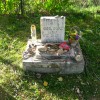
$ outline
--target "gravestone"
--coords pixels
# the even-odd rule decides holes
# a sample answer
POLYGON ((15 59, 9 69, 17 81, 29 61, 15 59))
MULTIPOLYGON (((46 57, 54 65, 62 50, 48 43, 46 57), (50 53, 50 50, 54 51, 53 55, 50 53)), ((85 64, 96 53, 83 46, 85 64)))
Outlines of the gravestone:
MULTIPOLYGON (((70 44, 67 42, 68 40, 65 41, 64 39, 65 35, 65 17, 63 16, 44 16, 46 17, 41 17, 40 19, 41 35, 41 39, 37 40, 32 37, 32 39, 29 39, 27 45, 25 52, 23 54, 23 67, 25 71, 29 70, 34 72, 41 73, 54 73, 56 72, 60 74, 66 74, 79 73, 83 72, 84 68, 84 61, 82 53, 80 47, 79 42, 75 42, 71 44, 70 44), (62 46, 63 48, 63 49, 61 48, 62 46)), ((30 33, 32 34, 34 31, 34 30, 30 33)), ((36 39, 36 36, 35 37, 36 39)))
POLYGON ((46 43, 49 42, 55 42, 55 43, 59 42, 63 42, 64 41, 65 31, 65 17, 63 16, 59 17, 41 17, 40 21, 41 29, 41 41, 46 43))

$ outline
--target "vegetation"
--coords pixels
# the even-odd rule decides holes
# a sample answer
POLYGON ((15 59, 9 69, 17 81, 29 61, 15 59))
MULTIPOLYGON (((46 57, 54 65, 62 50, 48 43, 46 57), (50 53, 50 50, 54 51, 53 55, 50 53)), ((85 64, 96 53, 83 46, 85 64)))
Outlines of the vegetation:
POLYGON ((40 0, 34 0, 34 2, 31 0, 18 0, 1 0, 0 3, 0 14, 1 12, 0 19, 0 100, 15 100, 13 99, 20 100, 83 100, 99 100, 100 96, 100 58, 100 24, 100 11, 99 0, 40 0), (61 15, 65 15, 66 17, 66 37, 69 32, 71 27, 76 26, 80 27, 80 29, 83 33, 82 40, 80 40, 80 43, 82 50, 86 63, 84 72, 80 74, 69 75, 47 74, 43 74, 42 78, 39 79, 35 77, 34 73, 30 72, 26 74, 23 70, 22 61, 22 54, 25 49, 27 41, 30 35, 30 28, 31 24, 35 24, 37 27, 37 33, 39 38, 40 36, 40 17, 46 15, 57 15, 55 14, 61 15), (20 7, 21 3, 22 1, 23 7, 20 7), (59 82, 59 77, 62 77, 62 79, 60 78, 61 82, 60 80, 59 82), (46 85, 43 85, 45 81, 46 85), (83 2, 88 1, 85 3, 83 2))
POLYGON ((92 8, 93 10, 94 6, 96 8, 98 8, 99 4, 100 6, 100 1, 98 0, 1 0, 0 3, 0 14, 23 14, 21 15, 28 13, 41 12, 45 12, 49 14, 51 13, 53 14, 61 12, 60 13, 76 10, 74 11, 81 9, 79 8, 83 9, 92 8))

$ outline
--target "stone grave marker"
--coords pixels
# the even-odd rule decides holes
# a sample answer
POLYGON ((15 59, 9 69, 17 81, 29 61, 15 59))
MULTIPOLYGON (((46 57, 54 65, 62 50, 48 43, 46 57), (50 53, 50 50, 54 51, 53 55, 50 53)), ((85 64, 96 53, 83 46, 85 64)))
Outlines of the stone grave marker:
MULTIPOLYGON (((67 40, 66 41, 64 40, 65 34, 65 17, 63 16, 45 16, 40 18, 41 36, 41 40, 36 40, 36 29, 35 25, 32 25, 31 28, 31 33, 32 39, 28 40, 27 47, 24 53, 23 54, 23 68, 26 72, 27 70, 39 73, 54 73, 56 72, 60 74, 66 74, 79 73, 83 72, 84 68, 84 60, 80 47, 79 43, 77 40, 78 34, 75 35, 75 32, 74 34, 75 36, 74 37, 76 42, 72 43, 67 40)), ((70 39, 72 38, 71 36, 70 39)))
POLYGON ((40 21, 41 29, 41 41, 46 43, 49 42, 57 42, 55 43, 59 42, 63 42, 64 41, 65 31, 65 17, 64 16, 58 17, 60 16, 54 16, 50 17, 48 16, 46 17, 41 17, 40 21))

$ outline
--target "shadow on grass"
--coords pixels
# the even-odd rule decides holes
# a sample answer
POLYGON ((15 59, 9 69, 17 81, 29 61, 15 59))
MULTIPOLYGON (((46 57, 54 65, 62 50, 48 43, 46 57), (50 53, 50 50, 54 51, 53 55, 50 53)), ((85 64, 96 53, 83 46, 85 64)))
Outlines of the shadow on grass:
MULTIPOLYGON (((1 15, 0 18, 0 30, 3 35, 4 33, 9 35, 9 36, 13 38, 17 38, 21 41, 27 42, 26 41, 28 40, 26 39, 30 37, 30 28, 31 24, 35 24, 37 29, 37 35, 39 39, 40 37, 40 18, 41 16, 45 16, 45 15, 41 13, 42 14, 30 14, 23 17, 21 17, 17 15, 1 15)), ((79 26, 83 32, 84 31, 87 29, 91 29, 94 30, 93 28, 97 27, 97 29, 100 22, 99 18, 94 17, 94 13, 93 15, 92 13, 87 11, 88 12, 77 12, 73 11, 71 12, 66 12, 68 13, 64 12, 58 13, 60 15, 65 15, 66 17, 66 30, 69 31, 70 27, 75 26, 79 26)), ((96 31, 99 32, 99 30, 96 31)))
POLYGON ((0 62, 1 62, 6 65, 9 66, 15 71, 17 70, 22 71, 22 70, 18 65, 14 64, 11 63, 14 62, 13 60, 0 57, 0 62))
POLYGON ((7 92, 0 86, 0 100, 17 100, 7 92))
POLYGON ((39 34, 39 27, 38 23, 39 25, 39 20, 40 18, 39 17, 35 17, 29 16, 23 17, 21 18, 16 15, 8 15, 2 16, 1 14, 0 19, 0 33, 2 34, 6 34, 10 36, 12 38, 17 38, 21 41, 22 41, 26 42, 28 38, 29 38, 31 34, 30 33, 30 28, 31 24, 35 24, 37 27, 37 34, 39 34))
POLYGON ((79 76, 79 74, 67 75, 49 74, 44 74, 42 78, 40 79, 35 78, 33 77, 29 77, 33 75, 31 74, 30 76, 30 73, 28 78, 28 76, 23 78, 26 79, 29 83, 32 82, 33 78, 34 78, 34 79, 39 85, 38 87, 42 89, 45 88, 45 92, 41 95, 39 97, 40 99, 38 100, 41 100, 41 98, 45 98, 43 97, 49 94, 49 99, 52 99, 52 97, 56 97, 56 99, 67 100, 77 99, 82 100, 93 100, 91 99, 95 100, 93 99, 99 100, 100 94, 99 95, 100 91, 99 89, 100 89, 99 87, 98 89, 99 82, 93 79, 95 78, 92 76, 91 75, 86 77, 84 74, 80 74, 79 76), (48 82, 48 86, 46 87, 43 86, 43 82, 46 81, 48 82), (62 77, 63 79, 63 81, 59 82, 61 81, 58 81, 58 77, 62 77))

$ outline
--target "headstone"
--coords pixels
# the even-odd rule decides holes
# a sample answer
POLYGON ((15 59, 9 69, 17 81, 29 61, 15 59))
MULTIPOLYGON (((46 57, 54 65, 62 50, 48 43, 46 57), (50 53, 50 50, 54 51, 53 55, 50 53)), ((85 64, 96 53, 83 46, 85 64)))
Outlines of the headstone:
POLYGON ((66 74, 79 73, 83 72, 84 68, 84 61, 82 53, 78 41, 70 44, 70 42, 64 41, 65 33, 65 18, 64 16, 58 17, 60 16, 48 16, 46 17, 41 17, 40 19, 41 35, 41 39, 40 41, 38 40, 35 41, 36 37, 36 29, 35 25, 31 26, 31 33, 32 39, 28 40, 27 47, 24 53, 23 54, 23 67, 26 72, 27 70, 39 73, 54 73, 56 72, 60 74, 66 74))
POLYGON ((41 17, 40 21, 41 29, 41 41, 46 43, 49 42, 57 42, 55 43, 59 42, 63 42, 64 41, 65 31, 65 17, 63 16, 59 17, 59 16, 52 17, 46 16, 48 17, 41 17))

